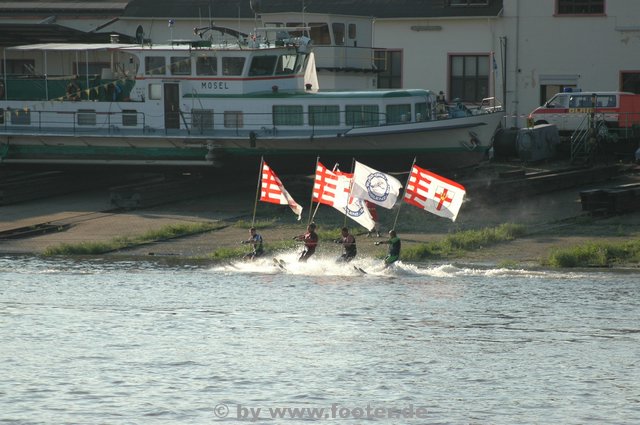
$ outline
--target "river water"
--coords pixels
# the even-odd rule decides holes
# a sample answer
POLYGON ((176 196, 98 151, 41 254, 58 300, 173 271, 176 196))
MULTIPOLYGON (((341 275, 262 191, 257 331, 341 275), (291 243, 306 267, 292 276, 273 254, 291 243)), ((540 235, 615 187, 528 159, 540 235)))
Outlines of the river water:
POLYGON ((470 424, 639 424, 640 416, 640 273, 586 271, 568 272, 468 268, 451 265, 400 265, 385 272, 372 260, 358 263, 368 274, 318 258, 299 266, 292 255, 286 256, 288 271, 279 270, 268 260, 215 267, 169 266, 149 262, 46 260, 28 257, 0 257, 0 424, 189 424, 236 423, 292 424, 305 423, 470 424))

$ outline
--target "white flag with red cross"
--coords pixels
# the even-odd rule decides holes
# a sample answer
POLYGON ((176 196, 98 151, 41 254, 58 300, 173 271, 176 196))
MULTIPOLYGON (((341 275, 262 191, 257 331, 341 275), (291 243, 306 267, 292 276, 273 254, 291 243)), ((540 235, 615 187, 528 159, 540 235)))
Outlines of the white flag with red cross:
POLYGON ((463 201, 464 196, 466 192, 465 188, 460 184, 414 165, 411 171, 404 198, 404 201, 410 204, 442 217, 448 218, 455 221, 463 201))

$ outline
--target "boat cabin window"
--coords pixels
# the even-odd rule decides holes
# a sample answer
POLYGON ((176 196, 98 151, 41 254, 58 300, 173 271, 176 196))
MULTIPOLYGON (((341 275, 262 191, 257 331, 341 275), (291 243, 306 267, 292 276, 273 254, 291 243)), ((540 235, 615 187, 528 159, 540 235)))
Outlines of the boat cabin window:
POLYGON ((303 117, 303 109, 302 105, 274 105, 272 108, 273 125, 276 126, 280 125, 297 126, 302 126, 304 122, 303 117))
POLYGON ((222 71, 223 75, 242 75, 243 70, 245 61, 245 57, 222 57, 222 71))
POLYGON ((278 57, 274 55, 268 56, 254 56, 251 62, 249 70, 249 76, 258 76, 273 75, 274 70, 278 57))
POLYGON ((214 111, 211 109, 192 109, 192 128, 201 132, 213 129, 214 121, 214 111))
POLYGON ((87 62, 89 63, 81 62, 76 62, 74 61, 72 65, 73 73, 75 75, 93 75, 101 75, 103 69, 110 69, 111 67, 110 62, 87 62))
POLYGON ((348 25, 348 33, 349 39, 353 39, 352 40, 356 39, 357 35, 357 25, 352 23, 348 25))
POLYGON ((170 57, 170 67, 172 75, 191 75, 191 59, 188 57, 170 57))
MULTIPOLYGON (((35 66, 35 60, 31 59, 6 59, 6 71, 7 75, 36 75, 35 66)), ((0 61, 0 74, 3 75, 5 74, 5 68, 4 70, 5 61, 0 61)))
POLYGON ((80 126, 96 126, 96 111, 91 109, 79 109, 77 115, 77 124, 80 126))
POLYGON ((316 126, 330 126, 339 125, 340 121, 340 111, 339 106, 335 105, 313 105, 309 107, 309 125, 316 126))
POLYGON ((345 110, 345 119, 346 125, 355 127, 372 126, 377 126, 379 123, 379 110, 378 105, 346 105, 345 110))
POLYGON ((166 70, 165 57, 161 56, 146 56, 145 59, 145 73, 148 75, 164 75, 166 70))
POLYGON ((431 104, 426 102, 415 103, 415 120, 416 122, 429 120, 430 116, 429 112, 431 108, 431 104))
POLYGON ((333 34, 335 42, 335 45, 344 45, 345 43, 345 27, 344 23, 333 23, 332 26, 333 34))
POLYGON ((330 34, 329 27, 327 23, 309 23, 308 25, 310 28, 310 37, 313 41, 313 45, 331 45, 331 39, 330 34))
POLYGON ((5 122, 5 110, 2 108, 0 108, 0 124, 4 124, 5 122))
POLYGON ((224 128, 243 128, 243 111, 224 111, 224 128))
POLYGON ((387 105, 386 110, 387 119, 387 123, 400 123, 407 122, 411 121, 411 104, 397 104, 395 105, 387 105))
POLYGON ((161 84, 149 84, 149 99, 154 100, 160 100, 162 97, 163 89, 161 84))
POLYGON ((198 57, 196 60, 196 75, 217 75, 217 57, 210 57, 204 56, 206 57, 198 57))
POLYGON ((122 109, 122 125, 125 126, 134 127, 138 125, 138 114, 137 110, 126 109, 122 109))
POLYGON ((11 124, 16 125, 31 125, 31 114, 30 110, 18 109, 17 110, 11 109, 11 124))
POLYGON ((296 69, 296 63, 297 55, 293 54, 288 55, 281 55, 278 59, 276 70, 276 75, 289 74, 294 73, 296 69))

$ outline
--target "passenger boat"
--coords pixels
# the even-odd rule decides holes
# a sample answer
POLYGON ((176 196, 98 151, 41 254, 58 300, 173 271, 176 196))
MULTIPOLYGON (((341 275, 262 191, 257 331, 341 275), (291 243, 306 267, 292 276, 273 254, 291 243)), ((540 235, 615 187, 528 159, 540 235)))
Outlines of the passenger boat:
POLYGON ((484 158, 503 114, 498 107, 461 114, 436 114, 436 93, 422 89, 351 91, 319 91, 310 39, 271 30, 273 33, 238 35, 236 42, 213 43, 209 40, 174 40, 164 45, 107 43, 103 44, 44 44, 7 47, 3 56, 5 72, 0 85, 0 164, 59 164, 206 167, 236 169, 242 165, 256 165, 263 155, 281 172, 312 169, 318 155, 326 162, 359 160, 386 169, 396 166, 406 169, 415 156, 423 164, 434 169, 458 168, 477 163, 484 158))

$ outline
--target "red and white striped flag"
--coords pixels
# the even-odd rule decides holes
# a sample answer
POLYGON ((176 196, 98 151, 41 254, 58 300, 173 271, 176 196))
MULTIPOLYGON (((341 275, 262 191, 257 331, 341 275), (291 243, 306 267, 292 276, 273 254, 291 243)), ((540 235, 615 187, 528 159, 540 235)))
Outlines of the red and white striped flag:
POLYGON ((297 216, 299 221, 301 219, 302 207, 297 203, 295 201, 286 190, 280 180, 269 166, 263 161, 261 184, 261 192, 260 201, 284 205, 288 205, 297 216))
POLYGON ((442 217, 448 218, 455 221, 463 201, 464 196, 466 192, 465 188, 460 184, 414 165, 412 168, 406 190, 404 201, 410 204, 442 217))
POLYGON ((313 191, 313 201, 331 206, 349 217, 371 231, 375 226, 375 222, 371 216, 363 201, 350 195, 350 188, 353 174, 345 173, 338 170, 333 171, 328 169, 318 161, 316 172, 313 191))

